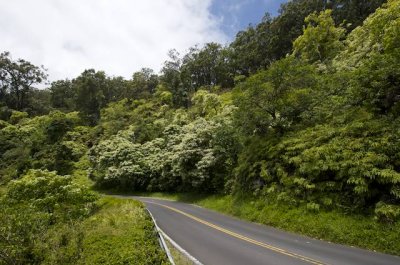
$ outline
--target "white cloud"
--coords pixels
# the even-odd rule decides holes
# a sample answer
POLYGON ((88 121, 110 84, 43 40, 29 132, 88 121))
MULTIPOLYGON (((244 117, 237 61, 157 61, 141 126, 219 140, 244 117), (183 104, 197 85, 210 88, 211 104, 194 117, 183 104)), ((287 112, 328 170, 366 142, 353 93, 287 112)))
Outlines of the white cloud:
POLYGON ((37 65, 43 64, 49 71, 51 80, 66 78, 72 78, 80 74, 85 68, 94 68, 98 70, 104 70, 111 75, 121 75, 129 78, 133 72, 138 70, 142 67, 150 67, 158 71, 166 59, 168 50, 174 48, 183 52, 192 45, 213 41, 225 43, 228 38, 219 28, 218 19, 211 16, 209 12, 210 0, 37 0, 33 1, 25 0, 0 0, 0 51, 10 51, 13 57, 26 59, 37 65))

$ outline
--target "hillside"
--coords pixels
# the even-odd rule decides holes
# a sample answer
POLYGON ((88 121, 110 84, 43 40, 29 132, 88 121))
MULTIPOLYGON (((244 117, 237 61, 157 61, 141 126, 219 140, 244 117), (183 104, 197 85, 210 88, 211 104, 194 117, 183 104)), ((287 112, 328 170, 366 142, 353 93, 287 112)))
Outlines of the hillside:
MULTIPOLYGON (((70 265, 82 259, 82 264, 99 264, 94 247, 101 232, 126 236, 118 228, 130 215, 137 217, 132 240, 145 241, 146 248, 127 254, 126 260, 115 264, 128 264, 132 255, 143 264, 161 264, 167 261, 151 235, 152 226, 140 203, 99 199, 98 191, 200 193, 225 198, 211 208, 314 236, 324 234, 323 230, 309 231, 296 221, 303 213, 309 220, 327 216, 331 219, 338 218, 354 229, 356 239, 328 229, 326 238, 398 254, 398 246, 388 243, 397 234, 400 214, 400 1, 345 1, 326 1, 296 0, 283 5, 279 15, 274 18, 268 16, 259 24, 239 33, 231 44, 225 46, 215 43, 193 48, 183 56, 173 51, 159 74, 147 68, 133 74, 129 80, 89 68, 74 79, 57 80, 41 91, 33 87, 46 79, 46 70, 21 59, 13 60, 9 52, 0 54, 0 219, 0 264, 54 264, 54 259, 70 265), (363 238, 358 237, 366 227, 383 238, 375 243, 362 243, 363 238), (260 213, 263 209, 276 213, 269 221, 260 213), (46 243, 38 239, 44 234, 50 238, 46 243), (358 227, 349 225, 358 220, 363 224, 358 227), (239 206, 232 206, 235 197, 239 206), (282 222, 283 218, 294 220, 282 222)), ((119 239, 101 238, 105 243, 98 248, 107 251, 107 244, 122 244, 119 239)))

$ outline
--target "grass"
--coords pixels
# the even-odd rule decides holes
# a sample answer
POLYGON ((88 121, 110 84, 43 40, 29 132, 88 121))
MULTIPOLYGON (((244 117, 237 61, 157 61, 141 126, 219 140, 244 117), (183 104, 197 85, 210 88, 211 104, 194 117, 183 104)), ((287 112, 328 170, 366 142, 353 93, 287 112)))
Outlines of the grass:
POLYGON ((178 250, 167 240, 166 239, 166 243, 170 251, 176 265, 193 265, 194 263, 190 260, 183 254, 178 250))
POLYGON ((91 217, 83 222, 83 226, 84 234, 82 246, 82 252, 77 264, 162 264, 168 264, 165 253, 161 250, 152 221, 141 202, 128 199, 120 199, 107 197, 101 199, 101 210, 91 217))
MULTIPOLYGON (((42 212, 29 205, 19 205, 7 204, 1 197, 0 230, 0 237, 7 240, 0 240, 0 254, 7 253, 0 256, 0 264, 40 264, 45 265, 62 264, 87 265, 85 264, 122 265, 136 264, 151 265, 156 264, 160 265, 169 263, 165 253, 160 246, 152 220, 144 206, 141 202, 130 199, 124 199, 109 197, 101 197, 91 215, 78 218, 56 219, 51 219, 47 212, 42 212)), ((4 193, 6 189, 0 185, 0 192, 4 193)))
POLYGON ((167 257, 159 244, 153 223, 144 206, 141 202, 129 199, 120 199, 108 197, 100 198, 99 205, 99 210, 93 215, 87 219, 67 224, 63 223, 51 228, 43 237, 41 242, 36 246, 36 251, 42 252, 38 256, 42 257, 39 263, 43 265, 58 264, 95 265, 99 264, 108 265, 131 265, 142 264, 146 265, 160 264, 169 264, 167 257))
POLYGON ((191 203, 210 209, 246 220, 279 228, 288 231, 328 241, 396 255, 400 255, 400 222, 393 224, 378 223, 373 217, 356 214, 346 214, 337 210, 313 212, 309 211, 305 206, 293 207, 287 205, 272 203, 267 203, 263 200, 246 197, 237 197, 229 195, 176 194, 160 193, 142 193, 137 195, 148 196, 174 200, 191 203))

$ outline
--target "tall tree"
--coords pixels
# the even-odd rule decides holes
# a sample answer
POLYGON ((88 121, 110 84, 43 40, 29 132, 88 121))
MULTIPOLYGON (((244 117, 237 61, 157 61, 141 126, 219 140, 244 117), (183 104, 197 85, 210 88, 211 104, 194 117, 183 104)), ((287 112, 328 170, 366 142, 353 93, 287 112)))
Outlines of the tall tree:
POLYGON ((215 86, 219 86, 223 88, 232 88, 234 74, 232 66, 230 62, 230 52, 228 48, 216 43, 207 43, 201 48, 196 46, 190 48, 189 52, 181 58, 179 54, 174 50, 169 53, 170 60, 166 61, 162 70, 161 83, 172 93, 174 104, 177 106, 189 107, 191 96, 201 87, 210 89, 215 86))
POLYGON ((206 43, 203 48, 192 47, 189 52, 184 57, 182 61, 181 71, 183 84, 191 93, 195 92, 199 88, 204 86, 209 87, 219 85, 223 87, 233 87, 233 79, 229 67, 227 50, 219 44, 215 43, 206 43))
POLYGON ((171 92, 173 96, 173 102, 175 106, 182 106, 187 107, 189 103, 189 96, 186 90, 184 89, 181 78, 181 73, 180 69, 182 64, 182 60, 181 60, 180 55, 176 50, 172 50, 168 52, 169 60, 165 61, 162 70, 161 82, 167 90, 171 92))
POLYGON ((301 114, 310 108, 313 91, 318 86, 315 68, 290 56, 273 63, 269 69, 260 72, 250 77, 244 82, 237 86, 234 91, 234 101, 238 108, 236 113, 237 123, 244 133, 248 135, 265 135, 272 131, 282 133, 291 127, 292 125, 301 121, 301 114))
POLYGON ((343 24, 348 32, 361 25, 365 18, 375 11, 379 7, 387 1, 384 0, 292 0, 282 4, 278 16, 272 19, 267 13, 259 24, 255 26, 251 26, 247 29, 238 33, 235 39, 230 46, 232 50, 230 58, 235 69, 235 74, 244 75, 248 76, 262 69, 268 68, 271 63, 284 57, 292 52, 292 44, 295 39, 302 35, 306 17, 315 12, 320 12, 328 9, 332 9, 332 16, 336 26, 343 24))
POLYGON ((341 70, 355 73, 351 86, 352 100, 356 105, 363 105, 381 114, 391 114, 397 117, 400 115, 400 9, 400 1, 396 0, 390 0, 385 7, 380 9, 366 19, 362 27, 358 27, 348 36, 346 48, 337 59, 336 64, 341 70))
POLYGON ((120 76, 115 77, 107 78, 107 87, 105 91, 104 92, 105 100, 107 103, 121 100, 125 98, 129 98, 130 96, 130 89, 129 81, 120 76))
POLYGON ((49 89, 51 93, 51 103, 52 107, 58 109, 66 111, 71 111, 75 109, 75 98, 76 91, 75 91, 71 81, 67 79, 65 80, 59 80, 51 83, 51 85, 49 89))
POLYGON ((5 100, 7 105, 11 108, 18 110, 24 110, 28 105, 29 100, 28 95, 34 84, 39 84, 46 80, 47 76, 43 67, 44 66, 39 67, 34 65, 29 62, 22 59, 14 60, 13 61, 9 52, 4 52, 0 54, 0 94, 3 100, 5 100))
POLYGON ((344 22, 345 26, 347 27, 348 31, 352 31, 355 28, 361 25, 366 18, 371 14, 375 12, 375 10, 383 5, 388 0, 350 0, 352 1, 346 0, 331 0, 329 8, 333 9, 333 16, 337 24, 344 22))
POLYGON ((132 98, 147 98, 151 95, 155 93, 156 88, 159 82, 158 77, 151 68, 142 68, 141 71, 140 71, 133 73, 132 78, 133 79, 129 81, 129 97, 132 98))
POLYGON ((302 34, 304 19, 310 14, 316 11, 318 12, 324 9, 324 0, 293 0, 281 5, 280 13, 276 18, 272 19, 270 15, 266 14, 261 22, 255 26, 250 26, 247 30, 239 32, 231 45, 232 50, 232 60, 237 74, 248 76, 257 72, 258 70, 267 68, 271 63, 284 57, 292 51, 292 41, 302 34))
POLYGON ((41 115, 45 115, 49 113, 51 109, 51 92, 47 89, 39 89, 35 88, 30 91, 28 96, 29 98, 29 104, 26 110, 30 115, 34 116, 41 115))
POLYGON ((84 71, 80 76, 73 80, 73 85, 76 90, 76 106, 85 120, 91 125, 96 125, 100 117, 100 108, 104 106, 105 104, 103 89, 107 86, 107 78, 104 72, 100 71, 95 71, 94 69, 90 69, 84 71))
POLYGON ((304 33, 293 42, 294 48, 293 54, 311 63, 319 62, 323 63, 327 61, 331 61, 340 51, 343 47, 342 39, 344 38, 345 33, 345 29, 339 27, 335 27, 335 24, 331 16, 332 10, 327 10, 320 13, 321 14, 314 13, 308 16, 305 20, 308 26, 304 29, 304 33))

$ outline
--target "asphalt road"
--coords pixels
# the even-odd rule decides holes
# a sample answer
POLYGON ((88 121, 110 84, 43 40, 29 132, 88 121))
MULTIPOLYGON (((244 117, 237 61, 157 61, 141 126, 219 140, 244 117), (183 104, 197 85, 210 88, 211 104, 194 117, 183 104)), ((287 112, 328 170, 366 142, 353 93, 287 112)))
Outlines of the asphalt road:
POLYGON ((400 265, 400 257, 383 254, 351 247, 344 246, 293 234, 270 227, 243 221, 190 204, 151 198, 133 197, 145 203, 158 225, 165 233, 195 258, 205 265, 248 265, 269 264, 273 265, 310 264, 338 264, 343 265, 347 264, 374 265, 400 265))

